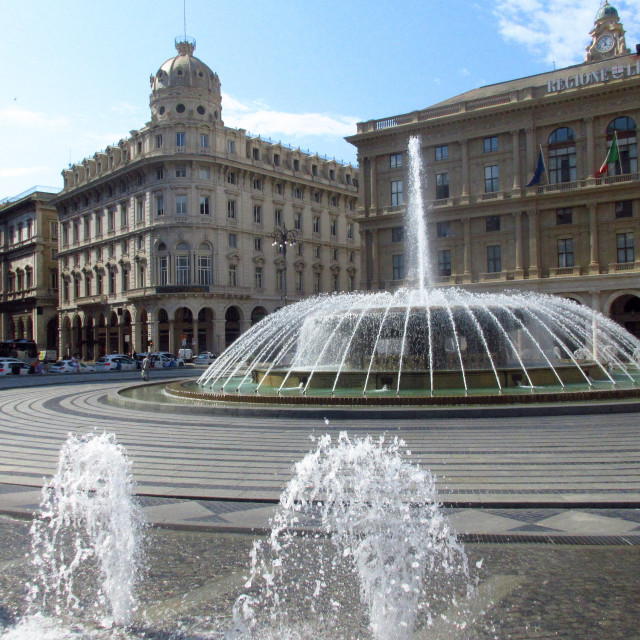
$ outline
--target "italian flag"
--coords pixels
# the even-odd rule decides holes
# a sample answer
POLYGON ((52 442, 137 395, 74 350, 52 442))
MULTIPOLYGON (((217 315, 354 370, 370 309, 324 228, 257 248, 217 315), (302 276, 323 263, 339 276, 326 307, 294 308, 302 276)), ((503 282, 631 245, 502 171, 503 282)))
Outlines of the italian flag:
POLYGON ((600 178, 606 175, 608 171, 608 165, 619 161, 619 154, 617 140, 617 132, 614 132, 614 136, 606 157, 603 163, 600 168, 595 175, 596 178, 600 178))

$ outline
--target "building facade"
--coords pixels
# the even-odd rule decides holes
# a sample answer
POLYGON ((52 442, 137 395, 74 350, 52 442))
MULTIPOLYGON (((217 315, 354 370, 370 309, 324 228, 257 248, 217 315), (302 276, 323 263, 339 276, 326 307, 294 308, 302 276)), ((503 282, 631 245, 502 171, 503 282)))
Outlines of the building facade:
POLYGON ((58 231, 57 212, 51 202, 54 197, 53 189, 35 187, 28 191, 0 203, 0 340, 34 340, 41 349, 57 350, 58 332, 58 285, 57 248, 58 231))
POLYGON ((185 345, 197 351, 221 351, 250 326, 285 303, 316 293, 351 290, 357 287, 360 244, 356 221, 358 172, 352 167, 224 126, 219 77, 193 54, 196 43, 187 38, 176 42, 177 53, 151 77, 151 121, 124 140, 63 171, 64 187, 56 201, 60 224, 60 331, 62 351, 94 357, 104 352, 141 352, 149 348, 174 351, 185 345), (297 243, 274 246, 274 233, 279 240, 284 232, 297 243))
POLYGON ((623 28, 615 8, 605 2, 598 12, 584 64, 475 89, 426 109, 358 124, 357 134, 348 138, 358 149, 361 188, 358 215, 362 245, 361 287, 365 289, 393 289, 406 284, 403 216, 406 205, 406 151, 410 137, 420 136, 427 186, 428 228, 433 280, 437 287, 461 285, 472 290, 493 291, 505 289, 542 292, 568 297, 609 315, 640 337, 640 257, 637 245, 640 238, 640 179, 637 156, 637 126, 640 121, 640 56, 626 49, 623 28))

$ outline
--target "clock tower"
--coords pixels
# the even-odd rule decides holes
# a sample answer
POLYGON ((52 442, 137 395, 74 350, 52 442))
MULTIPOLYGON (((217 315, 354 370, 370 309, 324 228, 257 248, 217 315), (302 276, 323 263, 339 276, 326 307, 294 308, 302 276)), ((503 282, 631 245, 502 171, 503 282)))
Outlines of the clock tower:
POLYGON ((608 0, 604 0, 599 9, 595 19, 594 28, 590 33, 592 40, 586 50, 586 62, 592 62, 603 60, 630 53, 625 44, 625 33, 617 12, 616 8, 609 4, 608 0))

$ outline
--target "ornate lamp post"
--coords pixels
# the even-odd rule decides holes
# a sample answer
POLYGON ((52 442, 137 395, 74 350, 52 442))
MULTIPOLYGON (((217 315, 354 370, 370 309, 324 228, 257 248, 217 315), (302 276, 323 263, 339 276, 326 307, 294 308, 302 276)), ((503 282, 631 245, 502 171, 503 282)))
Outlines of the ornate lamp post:
POLYGON ((275 228, 271 236, 273 240, 272 246, 278 247, 278 250, 282 252, 284 264, 283 273, 283 306, 287 306, 287 260, 286 256, 287 252, 287 246, 292 246, 296 244, 297 231, 293 229, 287 229, 285 226, 275 228))

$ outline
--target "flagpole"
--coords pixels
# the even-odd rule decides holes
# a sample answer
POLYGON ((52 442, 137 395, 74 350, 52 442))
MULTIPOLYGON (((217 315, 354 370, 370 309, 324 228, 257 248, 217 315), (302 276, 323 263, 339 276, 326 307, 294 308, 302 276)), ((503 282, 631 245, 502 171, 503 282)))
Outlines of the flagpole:
POLYGON ((614 131, 614 141, 616 146, 617 154, 618 158, 617 158, 620 171, 620 175, 623 175, 623 173, 620 154, 620 150, 617 138, 617 131, 614 131))
POLYGON ((545 175, 547 178, 547 185, 551 184, 550 183, 549 176, 542 147, 542 144, 539 144, 540 155, 541 155, 544 171, 545 175))

